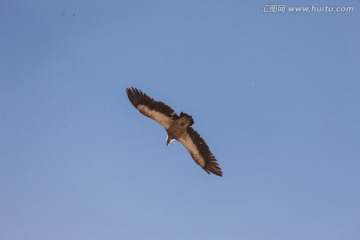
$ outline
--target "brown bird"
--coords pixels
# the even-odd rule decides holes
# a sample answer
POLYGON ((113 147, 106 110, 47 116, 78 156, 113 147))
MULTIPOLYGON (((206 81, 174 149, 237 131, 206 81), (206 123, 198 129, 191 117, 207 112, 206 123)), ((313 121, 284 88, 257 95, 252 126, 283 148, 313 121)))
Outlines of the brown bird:
POLYGON ((195 162, 209 174, 212 173, 219 176, 222 176, 222 172, 214 156, 206 143, 203 139, 192 127, 194 121, 192 117, 185 113, 181 112, 179 116, 174 112, 174 110, 162 102, 155 100, 136 88, 131 87, 126 89, 127 94, 130 101, 142 114, 160 123, 165 129, 168 134, 166 144, 167 146, 172 140, 176 140, 183 144, 189 152, 195 162))

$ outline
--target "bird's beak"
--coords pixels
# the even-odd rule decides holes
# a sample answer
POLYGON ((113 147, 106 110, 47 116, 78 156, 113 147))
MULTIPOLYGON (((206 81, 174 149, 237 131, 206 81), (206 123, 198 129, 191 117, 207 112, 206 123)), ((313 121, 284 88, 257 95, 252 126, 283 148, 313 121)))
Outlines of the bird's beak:
POLYGON ((166 145, 170 145, 168 144, 170 143, 172 139, 169 137, 168 136, 166 143, 166 145))

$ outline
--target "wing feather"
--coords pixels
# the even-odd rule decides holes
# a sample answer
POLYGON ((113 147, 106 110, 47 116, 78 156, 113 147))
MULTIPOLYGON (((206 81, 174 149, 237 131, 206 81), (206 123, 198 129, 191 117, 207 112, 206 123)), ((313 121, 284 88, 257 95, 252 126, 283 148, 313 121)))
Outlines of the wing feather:
POLYGON ((178 117, 174 110, 164 103, 159 101, 155 101, 155 100, 144 93, 142 91, 132 87, 126 89, 127 94, 130 101, 133 105, 136 108, 144 115, 158 122, 166 129, 168 129, 174 119, 178 117))
POLYGON ((217 162, 214 156, 210 150, 208 146, 202 137, 191 127, 189 127, 187 133, 178 139, 178 141, 182 143, 187 149, 195 162, 205 170, 208 174, 212 173, 219 176, 222 176, 222 171, 217 162))

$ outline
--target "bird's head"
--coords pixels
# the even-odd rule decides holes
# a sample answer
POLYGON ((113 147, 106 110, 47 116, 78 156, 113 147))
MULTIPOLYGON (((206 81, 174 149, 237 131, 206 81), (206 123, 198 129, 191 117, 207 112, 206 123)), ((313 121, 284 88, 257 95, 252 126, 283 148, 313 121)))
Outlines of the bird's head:
POLYGON ((166 143, 166 145, 168 145, 175 139, 170 135, 168 135, 166 143))

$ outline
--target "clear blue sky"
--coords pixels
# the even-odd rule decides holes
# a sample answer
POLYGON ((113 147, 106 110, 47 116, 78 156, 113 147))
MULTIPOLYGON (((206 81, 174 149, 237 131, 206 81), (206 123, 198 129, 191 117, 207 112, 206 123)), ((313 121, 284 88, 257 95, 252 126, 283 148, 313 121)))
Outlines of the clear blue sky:
MULTIPOLYGON (((0 0, 0 240, 120 240, 152 239, 157 240, 237 239, 254 240, 360 240, 360 17, 358 1, 302 1, 302 5, 354 6, 355 11, 351 13, 261 13, 263 4, 281 4, 285 2, 195 1, 35 1, 0 0), (186 149, 176 142, 165 147, 166 133, 159 124, 141 115, 128 101, 125 90, 129 86, 137 87, 158 100, 164 101, 178 112, 183 111, 195 118, 194 128, 204 137, 223 169, 224 177, 208 175, 194 163, 186 149)), ((299 5, 299 1, 286 3, 286 6, 299 5)))

